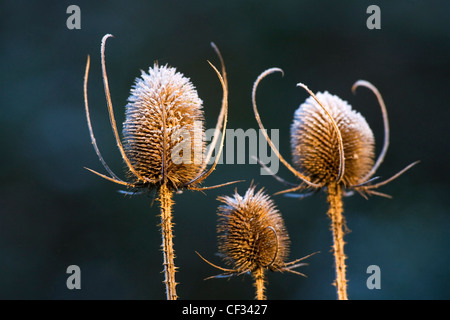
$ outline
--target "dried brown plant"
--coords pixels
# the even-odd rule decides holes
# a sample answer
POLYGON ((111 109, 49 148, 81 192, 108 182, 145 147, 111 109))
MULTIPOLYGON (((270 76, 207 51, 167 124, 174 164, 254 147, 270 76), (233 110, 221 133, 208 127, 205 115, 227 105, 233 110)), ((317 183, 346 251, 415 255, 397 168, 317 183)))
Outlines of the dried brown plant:
POLYGON ((175 275, 176 268, 174 262, 172 208, 174 203, 173 193, 184 189, 205 190, 229 184, 227 183, 210 187, 199 186, 214 170, 222 152, 227 120, 227 105, 228 95, 226 73, 222 57, 216 46, 212 44, 220 60, 222 68, 221 73, 210 63, 219 78, 223 91, 222 104, 216 127, 216 133, 223 129, 221 141, 217 140, 220 135, 215 135, 208 154, 204 157, 205 145, 203 138, 204 130, 204 119, 202 102, 190 80, 174 68, 156 64, 136 79, 126 106, 125 119, 123 126, 123 139, 119 137, 113 110, 105 64, 105 43, 112 35, 108 34, 103 37, 101 44, 101 59, 104 87, 110 121, 117 145, 125 164, 129 181, 122 180, 112 172, 101 155, 94 136, 89 113, 87 88, 90 59, 88 55, 84 83, 84 95, 86 115, 92 143, 100 161, 110 176, 87 169, 105 179, 132 189, 145 191, 156 190, 160 207, 163 260, 167 300, 177 299, 175 275), (207 166, 218 142, 219 148, 215 161, 208 170, 207 166), (183 157, 183 161, 175 160, 174 155, 183 157))
POLYGON ((276 194, 289 193, 301 190, 310 189, 314 191, 298 196, 302 197, 314 193, 323 188, 327 194, 327 201, 329 205, 328 215, 331 220, 331 227, 333 238, 333 250, 335 259, 337 296, 343 300, 348 299, 347 290, 346 269, 343 238, 346 230, 342 199, 343 195, 356 191, 366 198, 370 195, 390 196, 374 190, 392 181, 419 162, 418 161, 409 165, 387 180, 377 183, 373 183, 378 177, 372 177, 384 159, 389 143, 389 129, 387 111, 383 100, 378 90, 367 81, 359 80, 352 87, 353 92, 360 86, 364 86, 372 91, 377 98, 381 108, 384 125, 384 143, 381 153, 374 162, 374 137, 372 131, 363 116, 359 113, 353 110, 349 104, 338 97, 327 92, 315 94, 302 83, 297 84, 308 92, 311 96, 295 111, 294 121, 291 127, 291 145, 293 160, 296 168, 292 167, 281 155, 268 136, 261 121, 256 103, 256 90, 261 80, 271 73, 284 71, 278 68, 272 68, 263 72, 254 83, 252 94, 252 102, 256 119, 269 144, 280 160, 295 176, 301 180, 301 184, 293 184, 277 176, 275 177, 280 181, 292 187, 276 194))
POLYGON ((224 204, 218 207, 218 244, 219 252, 225 262, 231 269, 223 268, 215 265, 208 261, 199 254, 201 258, 211 265, 226 273, 206 279, 250 273, 254 279, 256 291, 256 299, 261 300, 266 299, 265 291, 266 281, 265 270, 285 272, 289 272, 304 276, 304 274, 294 270, 296 268, 307 264, 300 262, 311 255, 286 263, 289 253, 290 240, 281 214, 276 207, 273 201, 262 189, 256 192, 252 185, 246 192, 244 196, 239 195, 236 190, 233 196, 222 196, 217 199, 224 204))

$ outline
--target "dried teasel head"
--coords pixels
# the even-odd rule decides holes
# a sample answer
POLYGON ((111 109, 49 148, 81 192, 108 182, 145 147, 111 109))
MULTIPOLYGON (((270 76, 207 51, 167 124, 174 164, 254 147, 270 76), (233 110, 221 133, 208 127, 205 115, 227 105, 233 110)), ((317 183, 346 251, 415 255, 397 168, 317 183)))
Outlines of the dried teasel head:
POLYGON ((172 208, 174 203, 172 197, 174 191, 184 189, 205 190, 229 184, 233 182, 211 187, 197 186, 213 172, 219 160, 222 151, 227 121, 227 101, 228 93, 225 68, 222 57, 216 46, 212 44, 221 62, 222 72, 220 72, 210 63, 217 75, 223 88, 222 105, 210 151, 203 157, 205 146, 203 138, 204 132, 202 102, 190 80, 171 67, 155 65, 149 69, 148 73, 142 72, 141 78, 137 78, 126 107, 126 118, 123 124, 123 140, 119 135, 114 115, 105 63, 105 41, 113 35, 107 34, 101 40, 101 58, 104 87, 110 121, 118 148, 125 163, 129 181, 122 180, 115 175, 103 159, 94 136, 90 119, 87 94, 87 86, 90 62, 89 55, 87 61, 84 82, 84 96, 87 121, 93 147, 109 176, 87 169, 112 182, 132 188, 139 188, 144 191, 155 189, 160 203, 163 264, 167 299, 177 300, 175 275, 176 269, 174 262, 172 208), (217 143, 220 144, 214 164, 207 170, 207 166, 217 143), (217 133, 223 127, 220 143, 217 133))
POLYGON ((373 176, 385 157, 389 143, 389 127, 386 107, 379 91, 369 82, 362 80, 357 81, 352 88, 353 92, 358 87, 363 86, 371 90, 376 96, 381 108, 384 126, 384 141, 383 148, 375 162, 374 157, 374 146, 375 142, 373 133, 363 116, 352 108, 347 102, 327 92, 314 94, 306 85, 300 83, 296 84, 305 89, 311 96, 296 110, 291 128, 291 144, 294 166, 292 166, 284 159, 268 136, 261 121, 256 103, 256 91, 261 80, 271 73, 284 71, 278 68, 272 68, 263 72, 254 83, 252 94, 253 107, 256 119, 269 144, 282 163, 302 182, 298 184, 288 182, 283 179, 275 177, 280 181, 293 187, 278 193, 286 193, 311 188, 317 191, 332 184, 338 184, 351 191, 355 190, 365 197, 370 194, 390 197, 374 190, 392 181, 418 163, 418 161, 412 163, 387 180, 373 184, 378 177, 373 176))
MULTIPOLYGON (((327 185, 336 181, 338 177, 340 163, 339 146, 339 137, 327 114, 318 104, 315 99, 311 96, 295 111, 293 123, 291 127, 291 147, 294 165, 315 183, 321 185, 327 185)), ((347 102, 327 92, 319 93, 315 96, 327 109, 340 131, 345 161, 344 173, 341 180, 345 185, 350 186, 358 184, 361 178, 366 176, 374 165, 374 136, 371 129, 362 115, 354 110, 347 102)))
POLYGON ((290 165, 280 154, 264 130, 256 105, 256 90, 261 80, 269 74, 283 71, 278 68, 271 68, 262 73, 254 83, 252 95, 253 107, 256 119, 269 144, 280 160, 295 176, 301 180, 300 184, 289 183, 273 174, 279 180, 294 187, 277 193, 289 193, 311 187, 315 191, 305 194, 289 194, 300 198, 314 193, 322 188, 326 191, 329 208, 327 214, 330 218, 333 238, 333 253, 335 258, 336 284, 338 299, 347 300, 346 257, 344 250, 344 234, 348 231, 343 214, 342 196, 354 190, 358 192, 364 197, 371 194, 390 197, 387 195, 373 190, 392 181, 416 164, 417 162, 411 164, 390 178, 382 182, 371 184, 376 178, 372 178, 385 156, 389 143, 389 130, 387 114, 383 99, 377 89, 367 81, 357 81, 353 87, 353 91, 360 86, 368 87, 376 96, 381 107, 385 131, 384 143, 381 153, 374 162, 374 136, 365 119, 357 112, 353 110, 349 104, 338 97, 327 92, 314 94, 307 86, 301 83, 297 84, 308 92, 310 96, 295 112, 294 121, 291 127, 291 144, 294 163, 297 169, 290 165))
POLYGON ((289 254, 289 248, 290 240, 284 222, 280 213, 275 206, 274 202, 261 190, 255 193, 255 188, 249 188, 243 197, 236 192, 233 197, 225 196, 217 198, 225 205, 220 206, 218 210, 219 220, 217 229, 219 234, 218 239, 219 251, 224 258, 226 264, 231 267, 239 273, 246 272, 252 272, 261 267, 268 268, 274 271, 278 269, 282 269, 285 261, 289 254))
POLYGON ((109 88, 104 56, 106 40, 113 35, 107 34, 102 38, 101 56, 103 80, 109 115, 111 124, 118 148, 125 163, 128 177, 130 181, 124 181, 114 174, 103 159, 95 140, 90 119, 87 95, 87 85, 90 62, 89 55, 86 66, 84 88, 84 96, 87 120, 93 146, 101 162, 110 176, 102 174, 88 168, 88 170, 110 181, 132 188, 144 188, 148 189, 159 188, 163 185, 170 190, 176 190, 185 188, 197 190, 205 190, 213 187, 198 187, 200 183, 214 171, 222 151, 225 134, 227 118, 227 105, 228 93, 225 68, 222 57, 216 46, 212 43, 213 47, 220 59, 222 67, 221 73, 210 63, 217 75, 223 88, 223 94, 221 111, 216 126, 216 133, 222 129, 221 142, 217 134, 211 144, 211 150, 204 157, 205 145, 203 138, 204 132, 204 120, 202 102, 190 80, 173 67, 155 65, 149 68, 148 73, 142 72, 141 77, 136 79, 126 106, 126 118, 123 124, 123 138, 120 139, 115 120, 109 88), (217 143, 220 143, 215 161, 208 170, 206 168, 217 143))
POLYGON ((218 244, 219 252, 225 262, 231 269, 222 268, 205 261, 229 275, 249 273, 254 273, 260 269, 267 269, 273 271, 286 271, 302 275, 293 269, 306 264, 298 263, 311 255, 286 263, 289 253, 290 240, 282 217, 272 199, 262 189, 256 192, 253 185, 246 192, 244 196, 238 195, 237 190, 233 196, 222 196, 217 199, 223 203, 218 209, 218 244))
MULTIPOLYGON (((147 73, 142 72, 141 78, 137 78, 126 106, 126 119, 123 125, 123 141, 125 152, 131 164, 139 175, 157 183, 161 183, 166 179, 171 188, 177 189, 194 179, 202 170, 203 154, 205 147, 203 136, 204 132, 202 102, 190 80, 184 76, 174 68, 155 64, 147 73), (187 151, 191 154, 180 154, 187 151), (174 154, 178 159, 173 159, 174 154)), ((129 170, 130 179, 134 179, 134 184, 139 183, 139 179, 129 170)))

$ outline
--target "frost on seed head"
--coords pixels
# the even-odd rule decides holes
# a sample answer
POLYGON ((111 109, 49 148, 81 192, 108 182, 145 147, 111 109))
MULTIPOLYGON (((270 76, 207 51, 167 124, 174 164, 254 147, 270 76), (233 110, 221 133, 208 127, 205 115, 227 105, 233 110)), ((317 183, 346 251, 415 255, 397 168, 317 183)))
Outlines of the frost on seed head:
MULTIPOLYGON (((197 92, 191 81, 173 67, 155 65, 149 68, 148 73, 142 72, 141 77, 136 79, 126 106, 125 119, 123 126, 123 141, 126 154, 136 171, 142 176, 150 180, 162 183, 165 179, 171 188, 176 188, 194 179, 200 172, 203 162, 203 153, 205 146, 203 136, 204 131, 202 101, 198 96, 197 92), (173 154, 180 154, 184 161, 174 161, 173 154), (181 154, 189 150, 189 154, 181 154)), ((136 179, 135 175, 129 174, 131 179, 136 179)))

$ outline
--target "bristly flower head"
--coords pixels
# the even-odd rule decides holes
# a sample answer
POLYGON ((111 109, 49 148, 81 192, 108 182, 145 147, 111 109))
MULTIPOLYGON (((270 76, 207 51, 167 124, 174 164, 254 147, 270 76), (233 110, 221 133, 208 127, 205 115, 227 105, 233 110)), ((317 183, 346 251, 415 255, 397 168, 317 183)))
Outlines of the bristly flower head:
POLYGON ((311 255, 286 263, 289 253, 290 239, 283 219, 272 199, 262 189, 256 192, 252 185, 246 192, 244 196, 238 195, 237 190, 233 196, 222 196, 217 199, 223 203, 218 209, 218 244, 219 252, 225 262, 231 269, 222 268, 212 264, 204 259, 208 263, 225 272, 225 275, 252 273, 260 269, 267 269, 273 271, 288 271, 296 274, 305 275, 292 269, 306 264, 298 263, 311 255))
MULTIPOLYGON (((155 189, 160 203, 160 209, 163 259, 166 293, 167 300, 177 300, 175 275, 176 269, 174 262, 172 208, 174 203, 172 197, 174 191, 184 189, 205 190, 229 184, 233 182, 211 187, 201 187, 197 186, 214 171, 222 151, 227 122, 228 90, 224 62, 218 48, 211 43, 221 62, 222 74, 210 63, 219 78, 223 91, 221 111, 216 126, 216 130, 223 128, 222 135, 216 159, 211 167, 206 171, 212 152, 211 151, 203 159, 203 152, 205 148, 202 102, 191 82, 174 68, 166 66, 160 67, 156 64, 149 68, 148 73, 142 72, 141 78, 137 78, 131 92, 126 109, 126 118, 123 124, 123 139, 120 139, 115 119, 108 82, 105 59, 105 41, 113 35, 107 33, 101 40, 101 59, 104 87, 110 121, 117 145, 126 166, 129 182, 120 179, 109 167, 104 160, 97 145, 90 120, 87 89, 90 60, 89 55, 86 64, 84 83, 84 97, 86 114, 92 145, 109 176, 87 169, 109 181, 135 189, 140 188, 145 191, 155 189)), ((219 140, 214 136, 210 151, 214 150, 219 140)))
MULTIPOLYGON (((322 185, 327 185, 336 181, 340 163, 339 150, 339 138, 328 116, 313 98, 309 97, 295 112, 294 119, 291 129, 291 145, 294 164, 306 175, 310 177, 312 182, 322 185)), ((361 178, 368 174, 374 163, 374 137, 372 131, 364 118, 360 113, 353 110, 349 104, 338 97, 327 92, 319 93, 315 95, 327 108, 328 112, 335 121, 340 131, 343 143, 343 149, 345 156, 345 170, 342 178, 345 185, 350 186, 358 184, 361 178)))
POLYGON ((374 190, 392 181, 416 164, 417 162, 411 164, 387 180, 375 184, 371 183, 379 177, 372 178, 385 157, 389 143, 389 130, 387 113, 385 105, 380 93, 370 82, 359 80, 353 86, 353 91, 360 86, 364 86, 370 89, 377 97, 382 113, 385 132, 384 142, 382 150, 376 161, 374 161, 374 137, 372 131, 364 118, 357 112, 353 110, 349 104, 338 97, 327 92, 314 94, 307 86, 301 83, 296 84, 308 92, 310 96, 295 112, 293 124, 291 126, 291 146, 294 165, 297 169, 292 166, 283 158, 266 133, 260 118, 256 103, 256 90, 262 79, 273 72, 284 72, 278 68, 270 68, 259 75, 254 84, 252 94, 252 102, 256 120, 271 148, 288 170, 302 181, 298 184, 290 183, 279 177, 275 178, 292 187, 277 194, 295 192, 309 187, 314 191, 304 194, 290 194, 290 196, 301 198, 312 194, 323 188, 327 194, 327 200, 329 207, 327 214, 331 220, 331 229, 333 237, 333 251, 335 259, 336 285, 339 300, 348 300, 347 291, 346 269, 344 249, 344 229, 346 225, 343 213, 342 196, 357 191, 364 197, 371 195, 389 196, 374 190))
MULTIPOLYGON (((137 78, 131 92, 126 109, 126 119, 123 125, 123 141, 126 154, 135 170, 142 176, 152 181, 162 182, 166 178, 171 188, 177 188, 187 183, 196 177, 201 171, 203 162, 202 158, 205 144, 202 138, 204 130, 203 123, 204 119, 202 107, 202 102, 190 80, 174 68, 155 64, 147 73, 142 72, 141 78, 137 78), (186 155, 181 155, 182 161, 173 161, 172 156, 186 150, 192 151, 186 160, 186 155)), ((137 179, 130 171, 130 177, 137 179)))
POLYGON ((87 95, 87 86, 90 60, 88 55, 85 74, 84 93, 86 115, 92 143, 101 163, 109 174, 109 176, 87 169, 107 180, 132 188, 159 189, 164 185, 169 191, 186 189, 199 190, 205 190, 230 184, 236 182, 232 182, 210 187, 200 187, 199 184, 209 176, 215 169, 221 155, 226 130, 228 101, 228 87, 225 68, 221 54, 215 44, 211 43, 221 62, 221 73, 210 63, 219 78, 223 91, 222 105, 216 126, 216 131, 222 130, 221 141, 216 134, 211 143, 212 147, 204 157, 205 146, 204 135, 204 118, 202 106, 202 101, 199 97, 195 88, 189 79, 172 67, 155 65, 149 68, 148 73, 142 72, 141 77, 136 79, 126 106, 126 118, 123 124, 123 139, 120 139, 115 120, 106 71, 105 54, 105 41, 113 35, 107 34, 102 38, 101 51, 102 74, 110 121, 117 145, 125 164, 129 182, 121 179, 112 171, 103 159, 98 147, 94 136, 90 119, 87 95), (210 160, 217 144, 219 148, 214 163, 207 169, 210 160))
POLYGON ((261 190, 255 193, 255 187, 250 187, 243 197, 236 192, 233 197, 225 196, 217 198, 223 203, 218 210, 219 220, 217 229, 219 234, 218 239, 220 253, 222 254, 227 264, 239 273, 249 271, 251 272, 261 267, 266 267, 274 271, 283 267, 285 260, 289 254, 289 237, 283 220, 273 201, 261 190))
POLYGON ((373 184, 371 183, 378 178, 373 176, 383 161, 389 145, 389 125, 386 107, 379 91, 369 82, 362 80, 357 81, 352 88, 354 92, 358 86, 368 87, 376 96, 382 112, 385 133, 383 148, 376 161, 374 161, 374 136, 371 129, 362 115, 352 109, 349 104, 338 97, 327 92, 314 94, 306 85, 300 83, 296 84, 304 89, 311 95, 295 112, 293 124, 291 126, 291 145, 294 164, 300 171, 296 169, 286 161, 268 136, 261 120, 256 103, 256 91, 261 80, 271 73, 284 71, 278 68, 270 68, 260 74, 254 84, 252 92, 252 101, 255 117, 261 130, 270 146, 279 159, 295 176, 301 180, 301 184, 294 184, 277 177, 282 182, 295 187, 277 193, 286 193, 311 188, 316 191, 334 184, 342 186, 346 189, 359 192, 362 196, 371 195, 389 196, 374 190, 392 181, 418 163, 418 161, 412 163, 387 180, 373 184))

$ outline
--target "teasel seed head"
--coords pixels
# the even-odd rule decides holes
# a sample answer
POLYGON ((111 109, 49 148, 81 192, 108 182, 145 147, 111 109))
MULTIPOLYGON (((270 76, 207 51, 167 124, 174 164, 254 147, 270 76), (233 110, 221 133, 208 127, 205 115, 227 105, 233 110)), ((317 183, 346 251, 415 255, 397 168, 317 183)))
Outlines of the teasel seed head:
POLYGON ((335 283, 339 299, 348 300, 344 246, 344 234, 348 231, 343 214, 342 196, 349 194, 354 190, 360 193, 365 199, 369 195, 389 196, 374 190, 392 181, 419 162, 412 163, 387 180, 373 184, 371 183, 379 177, 372 178, 378 168, 383 161, 389 144, 389 128, 386 108, 380 93, 371 83, 361 80, 357 81, 352 88, 353 92, 358 86, 363 86, 371 90, 377 98, 382 112, 385 133, 383 147, 376 161, 374 161, 374 135, 364 118, 357 112, 353 110, 349 104, 338 97, 327 92, 314 94, 307 86, 301 83, 296 84, 308 92, 310 96, 296 111, 294 115, 294 121, 291 127, 291 146, 294 165, 297 169, 292 166, 283 158, 266 133, 259 115, 256 102, 256 91, 261 80, 271 73, 284 71, 278 68, 270 68, 260 74, 253 85, 252 98, 253 108, 257 122, 271 148, 288 170, 302 181, 298 184, 291 183, 273 174, 278 180, 292 187, 276 193, 290 193, 290 196, 301 198, 308 196, 323 188, 326 190, 329 209, 327 213, 331 220, 331 229, 333 237, 333 252, 335 260, 336 279, 335 283), (304 194, 291 193, 311 187, 314 191, 304 194))
POLYGON ((125 163, 129 181, 122 180, 111 170, 104 160, 97 145, 91 123, 88 102, 87 88, 90 63, 90 57, 87 58, 83 88, 86 116, 92 144, 99 159, 109 176, 90 169, 88 170, 107 180, 130 188, 148 190, 155 189, 160 203, 160 210, 163 260, 166 294, 168 301, 177 299, 175 275, 176 269, 174 262, 172 208, 174 203, 172 198, 173 192, 182 189, 205 190, 233 183, 232 182, 210 187, 197 186, 213 172, 220 158, 223 147, 227 121, 228 95, 228 86, 223 58, 215 44, 211 43, 221 62, 221 73, 208 61, 220 80, 223 91, 222 104, 216 127, 216 133, 222 129, 221 141, 216 134, 211 144, 211 150, 215 150, 217 143, 219 148, 214 162, 210 168, 206 169, 212 154, 210 150, 204 158, 204 132, 202 102, 190 80, 171 67, 155 65, 149 68, 148 73, 142 72, 141 78, 137 78, 126 106, 126 118, 123 124, 123 138, 119 138, 109 87, 105 59, 105 50, 106 40, 113 36, 107 33, 101 40, 101 60, 103 81, 110 122, 117 146, 125 163))
POLYGON ((216 126, 216 132, 222 130, 222 134, 214 136, 209 152, 204 156, 205 147, 204 134, 204 119, 202 101, 199 97, 195 88, 189 79, 172 67, 155 65, 149 68, 148 73, 142 72, 141 77, 136 79, 126 106, 125 119, 123 126, 123 139, 119 137, 113 109, 106 70, 105 55, 105 48, 106 40, 114 36, 107 34, 102 38, 101 49, 101 58, 104 87, 110 121, 117 145, 125 164, 129 182, 122 180, 111 170, 104 160, 97 145, 90 120, 87 91, 87 86, 90 63, 89 55, 86 64, 84 84, 84 96, 86 115, 92 143, 99 159, 109 176, 87 168, 90 171, 109 181, 135 189, 159 189, 163 185, 170 191, 186 189, 199 190, 205 190, 239 182, 235 181, 209 187, 202 187, 198 185, 214 171, 222 152, 226 129, 228 102, 228 86, 224 62, 219 50, 213 42, 211 45, 220 59, 221 67, 221 73, 208 61, 219 79, 223 90, 222 103, 216 126), (214 163, 207 169, 211 156, 217 144, 219 146, 214 163))
MULTIPOLYGON (((323 188, 326 190, 329 207, 327 214, 330 218, 333 241, 333 253, 335 258, 336 286, 339 300, 347 300, 346 259, 344 252, 344 234, 348 231, 343 214, 343 206, 342 199, 343 195, 351 194, 354 189, 364 197, 369 194, 384 196, 390 196, 373 190, 392 181, 419 162, 414 162, 387 180, 375 184, 371 184, 378 177, 372 177, 384 159, 389 143, 389 128, 386 108, 380 93, 372 84, 366 81, 359 80, 352 87, 353 92, 358 86, 363 86, 371 90, 377 98, 382 112, 385 134, 383 147, 376 161, 374 161, 374 136, 365 119, 357 112, 353 110, 349 104, 338 97, 327 92, 314 94, 307 86, 301 83, 296 84, 308 92, 310 96, 296 111, 294 115, 294 121, 291 127, 291 145, 294 164, 297 169, 290 165, 281 155, 266 133, 265 137, 271 148, 288 170, 302 181, 298 184, 293 184, 273 174, 280 182, 293 186, 276 194, 288 193, 292 196, 300 198, 310 195, 323 188), (303 194, 292 193, 307 188, 312 188, 314 192, 303 194)), ((256 104, 256 91, 261 80, 271 73, 284 71, 278 68, 271 68, 261 73, 254 83, 252 94, 252 100, 255 117, 261 130, 265 133, 256 104)))
MULTIPOLYGON (((294 166, 290 165, 280 153, 267 134, 260 117, 256 102, 256 94, 257 88, 262 79, 275 72, 284 72, 278 68, 270 68, 260 74, 253 85, 252 96, 252 102, 256 120, 266 139, 273 151, 288 170, 301 180, 301 184, 288 182, 272 173, 277 179, 291 188, 279 192, 276 194, 289 193, 293 192, 310 188, 317 191, 332 184, 338 184, 349 190, 358 192, 365 198, 369 195, 390 196, 374 190, 394 180, 419 162, 419 160, 410 164, 391 177, 381 182, 373 183, 378 178, 373 176, 383 161, 389 145, 389 125, 387 111, 382 97, 377 88, 367 81, 359 80, 352 87, 353 92, 360 86, 366 87, 375 94, 381 109, 384 127, 384 140, 382 149, 376 161, 374 161, 374 150, 375 140, 372 131, 363 116, 354 110, 349 104, 338 97, 327 92, 314 94, 307 86, 301 83, 296 84, 309 92, 310 97, 296 110, 291 128, 291 144, 294 166)), ((296 195, 300 198, 313 194, 314 192, 296 195)))
POLYGON ((251 272, 261 267, 266 267, 274 271, 283 267, 285 261, 289 254, 289 250, 290 240, 282 217, 274 203, 262 189, 256 192, 254 187, 250 187, 243 197, 236 192, 233 196, 224 196, 217 199, 224 204, 219 207, 218 212, 219 218, 217 230, 219 235, 218 236, 219 251, 224 258, 226 264, 234 269, 239 273, 248 271, 251 272))
POLYGON ((219 254, 230 269, 219 267, 206 260, 200 254, 201 258, 211 265, 225 272, 227 276, 249 273, 255 274, 255 272, 261 269, 273 271, 289 272, 305 276, 305 275, 292 269, 305 265, 299 262, 311 256, 312 254, 290 262, 286 262, 289 255, 290 239, 283 219, 273 200, 261 188, 258 192, 253 184, 246 192, 244 196, 239 195, 236 190, 233 196, 222 196, 217 198, 223 204, 218 207, 218 226, 217 224, 219 254))
MULTIPOLYGON (((202 107, 202 102, 190 80, 174 68, 155 64, 147 73, 143 72, 141 77, 136 79, 126 106, 126 119, 123 125, 123 140, 125 152, 135 170, 142 176, 161 184, 165 178, 171 188, 176 189, 192 180, 200 173, 203 162, 202 158, 205 147, 203 136, 204 132, 204 117, 202 107), (185 150, 191 150, 189 158, 182 161, 173 161, 172 155, 179 155, 185 150)), ((136 179, 135 175, 129 171, 130 178, 136 179)))
MULTIPOLYGON (((313 97, 309 97, 295 112, 293 124, 291 126, 291 146, 294 165, 302 172, 310 178, 312 182, 322 185, 327 185, 336 181, 340 163, 339 146, 339 138, 328 116, 313 97)), ((329 113, 336 123, 341 135, 345 160, 344 174, 342 178, 343 183, 348 186, 355 185, 369 172, 374 163, 374 136, 364 117, 353 109, 347 102, 327 92, 320 92, 315 95, 327 109, 329 113)))

